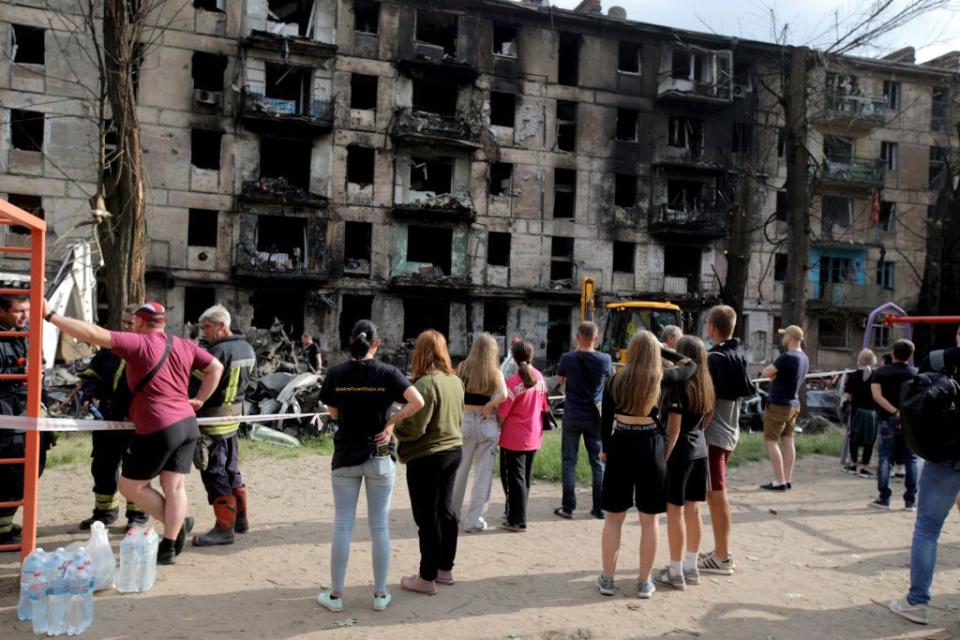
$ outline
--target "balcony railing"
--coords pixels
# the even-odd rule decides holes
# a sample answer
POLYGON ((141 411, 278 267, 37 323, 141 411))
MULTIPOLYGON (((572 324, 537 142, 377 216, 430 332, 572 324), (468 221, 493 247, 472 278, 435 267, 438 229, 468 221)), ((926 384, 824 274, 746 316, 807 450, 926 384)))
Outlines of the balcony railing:
POLYGON ((322 278, 328 275, 324 266, 322 256, 318 257, 307 255, 304 249, 299 247, 262 250, 243 244, 238 244, 235 250, 233 268, 235 274, 253 277, 274 278, 322 278))
POLYGON ((829 92, 825 97, 823 119, 834 120, 861 121, 865 124, 876 125, 884 122, 887 117, 887 100, 881 96, 849 95, 840 95, 829 92))
POLYGON ((400 108, 396 110, 391 132, 395 138, 439 138, 471 146, 478 146, 482 127, 482 120, 479 114, 474 112, 452 115, 444 115, 407 108, 400 108))
POLYGON ((811 284, 812 303, 824 306, 861 309, 873 309, 893 300, 895 292, 891 289, 881 287, 876 285, 834 282, 818 282, 811 284))
POLYGON ((648 289, 650 293, 661 294, 671 297, 697 299, 705 299, 719 296, 719 286, 713 274, 703 274, 698 277, 695 273, 687 275, 659 275, 650 277, 648 289))
POLYGON ((400 218, 442 221, 472 221, 475 216, 475 209, 468 193, 459 192, 453 193, 434 194, 426 192, 410 198, 408 202, 396 202, 393 211, 394 216, 400 218))
POLYGON ((658 233, 697 236, 723 236, 726 232, 726 212, 715 206, 705 205, 694 207, 684 207, 662 203, 654 208, 650 229, 651 233, 658 233))
POLYGON ((853 158, 840 161, 824 159, 822 166, 821 180, 835 183, 855 185, 882 185, 885 174, 885 167, 882 159, 863 159, 853 158))
POLYGON ((268 97, 259 92, 245 91, 242 97, 242 117, 246 126, 252 130, 260 132, 272 129, 283 129, 294 135, 309 135, 332 128, 334 119, 333 102, 324 100, 288 100, 268 97))

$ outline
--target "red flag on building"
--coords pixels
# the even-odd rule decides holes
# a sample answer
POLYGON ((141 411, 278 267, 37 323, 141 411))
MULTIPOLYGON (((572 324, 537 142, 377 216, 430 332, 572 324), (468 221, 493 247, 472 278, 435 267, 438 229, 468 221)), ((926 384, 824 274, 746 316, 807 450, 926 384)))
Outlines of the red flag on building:
POLYGON ((875 225, 879 223, 881 206, 880 193, 879 189, 875 189, 873 193, 870 216, 871 225, 875 225))

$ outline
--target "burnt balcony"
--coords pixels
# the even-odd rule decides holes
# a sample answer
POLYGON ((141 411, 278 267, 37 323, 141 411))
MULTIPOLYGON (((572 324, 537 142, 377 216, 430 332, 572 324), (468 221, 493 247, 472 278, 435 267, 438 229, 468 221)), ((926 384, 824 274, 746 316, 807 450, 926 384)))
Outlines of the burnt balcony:
POLYGON ((255 280, 260 279, 307 280, 312 281, 329 279, 330 276, 323 262, 322 254, 318 257, 312 255, 302 247, 268 250, 261 250, 253 246, 242 243, 235 248, 233 267, 233 275, 238 278, 255 280))
POLYGON ((461 113, 454 115, 445 115, 404 107, 396 109, 389 133, 395 140, 413 142, 445 143, 457 146, 476 148, 480 147, 480 135, 482 128, 482 119, 479 113, 461 113))
POLYGON ((658 237, 691 238, 721 238, 725 236, 727 231, 726 219, 727 215, 726 210, 712 205, 705 205, 694 207, 674 206, 666 203, 662 203, 653 209, 649 227, 650 234, 658 237))
POLYGON ((732 76, 732 52, 724 50, 711 50, 698 47, 677 46, 663 49, 661 59, 657 95, 661 102, 695 103, 720 106, 727 105, 733 101, 734 95, 732 76))
POLYGON ((839 160, 835 159, 824 159, 821 168, 820 182, 826 186, 835 187, 858 188, 868 189, 882 186, 884 182, 885 168, 883 160, 877 159, 844 158, 839 160))
POLYGON ((693 146, 681 147, 665 145, 658 148, 653 165, 654 167, 677 168, 700 172, 721 173, 731 168, 731 163, 717 148, 705 148, 701 146, 693 146))
POLYGON ((294 34, 285 29, 278 33, 273 33, 269 31, 253 30, 242 42, 242 46, 265 51, 277 51, 286 55, 295 54, 326 58, 332 58, 336 52, 336 45, 311 38, 294 34))
POLYGON ((242 182, 241 192, 238 196, 240 203, 248 206, 259 205, 274 205, 302 207, 308 209, 317 209, 327 207, 328 199, 324 196, 313 193, 292 184, 284 177, 263 177, 257 180, 246 180, 242 182))
POLYGON ((888 116, 886 99, 881 96, 845 95, 834 93, 828 93, 824 98, 824 107, 821 113, 817 114, 816 121, 821 124, 841 127, 849 131, 868 131, 884 124, 888 116))
POLYGON ((718 298, 720 294, 719 284, 713 274, 665 274, 650 277, 647 293, 673 300, 701 300, 708 301, 718 298))
POLYGON ((809 308, 813 309, 842 308, 869 311, 894 300, 895 294, 894 290, 886 288, 873 284, 861 284, 842 282, 818 282, 811 284, 810 292, 812 296, 807 302, 809 308))
POLYGON ((319 100, 293 100, 268 97, 259 92, 245 91, 242 96, 240 117, 245 127, 250 131, 294 138, 315 137, 332 130, 334 119, 333 101, 319 100))
POLYGON ((466 60, 459 56, 451 55, 441 46, 423 42, 415 42, 412 47, 405 47, 394 63, 400 71, 410 77, 416 79, 465 85, 472 84, 479 74, 478 68, 475 62, 466 60))
POLYGON ((390 277, 389 286, 394 289, 402 289, 408 292, 417 290, 424 291, 434 291, 438 290, 459 291, 468 289, 471 285, 471 279, 467 276, 452 275, 447 273, 438 265, 424 264, 415 271, 395 274, 390 277))
POLYGON ((437 222, 472 222, 475 218, 475 210, 472 202, 467 194, 446 194, 424 194, 411 197, 409 201, 395 204, 393 211, 393 216, 398 219, 437 222))

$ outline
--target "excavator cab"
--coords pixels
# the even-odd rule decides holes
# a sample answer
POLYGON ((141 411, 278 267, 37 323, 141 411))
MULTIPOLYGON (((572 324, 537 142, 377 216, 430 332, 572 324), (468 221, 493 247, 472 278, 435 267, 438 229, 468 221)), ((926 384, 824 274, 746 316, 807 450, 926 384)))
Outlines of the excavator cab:
POLYGON ((628 301, 606 304, 607 313, 600 350, 610 355, 616 364, 625 362, 627 345, 639 330, 649 330, 659 338, 664 327, 668 325, 681 326, 681 309, 676 304, 661 302, 628 301))

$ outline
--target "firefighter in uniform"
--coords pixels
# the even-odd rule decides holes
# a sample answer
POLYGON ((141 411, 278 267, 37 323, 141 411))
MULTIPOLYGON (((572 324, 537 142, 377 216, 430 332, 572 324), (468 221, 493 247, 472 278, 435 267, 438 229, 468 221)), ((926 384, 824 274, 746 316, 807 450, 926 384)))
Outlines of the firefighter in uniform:
MULTIPOLYGON (((93 488, 95 503, 92 515, 80 523, 80 530, 89 530, 94 522, 99 521, 108 526, 116 521, 119 515, 120 497, 118 482, 121 459, 133 434, 132 430, 99 430, 92 433, 91 471, 94 483, 93 488)), ((125 362, 108 349, 101 349, 95 354, 88 367, 79 375, 83 380, 82 397, 99 414, 98 418, 110 421, 126 421, 131 396, 125 375, 125 362)), ((126 508, 127 529, 146 524, 149 516, 134 503, 127 501, 126 508)), ((130 305, 124 309, 121 322, 121 331, 135 331, 135 312, 139 305, 130 305)))
MULTIPOLYGON (((0 331, 26 331, 30 305, 28 296, 0 295, 0 331)), ((0 337, 0 374, 21 374, 25 372, 28 352, 26 337, 0 337)), ((22 415, 26 407, 26 383, 18 381, 0 381, 0 415, 22 415)), ((0 502, 21 500, 23 496, 23 465, 0 465, 0 502)), ((22 458, 25 452, 25 435, 23 431, 0 429, 0 458, 22 458)), ((20 529, 13 522, 17 507, 0 508, 0 544, 16 544, 20 542, 20 529)), ((53 441, 52 433, 42 431, 39 456, 39 471, 42 475, 46 459, 46 452, 53 441)))
POLYGON ((216 523, 208 533, 194 537, 193 544, 199 546, 225 545, 234 543, 234 533, 245 533, 249 528, 247 514, 247 492, 238 467, 238 442, 239 422, 229 422, 230 417, 242 415, 245 389, 255 368, 256 358, 253 348, 241 335, 232 334, 230 313, 222 305, 215 305, 204 312, 200 318, 201 334, 209 352, 223 364, 224 371, 216 390, 198 412, 198 417, 222 417, 227 419, 221 424, 201 424, 201 444, 197 449, 195 460, 208 495, 208 501, 213 506, 216 523))

